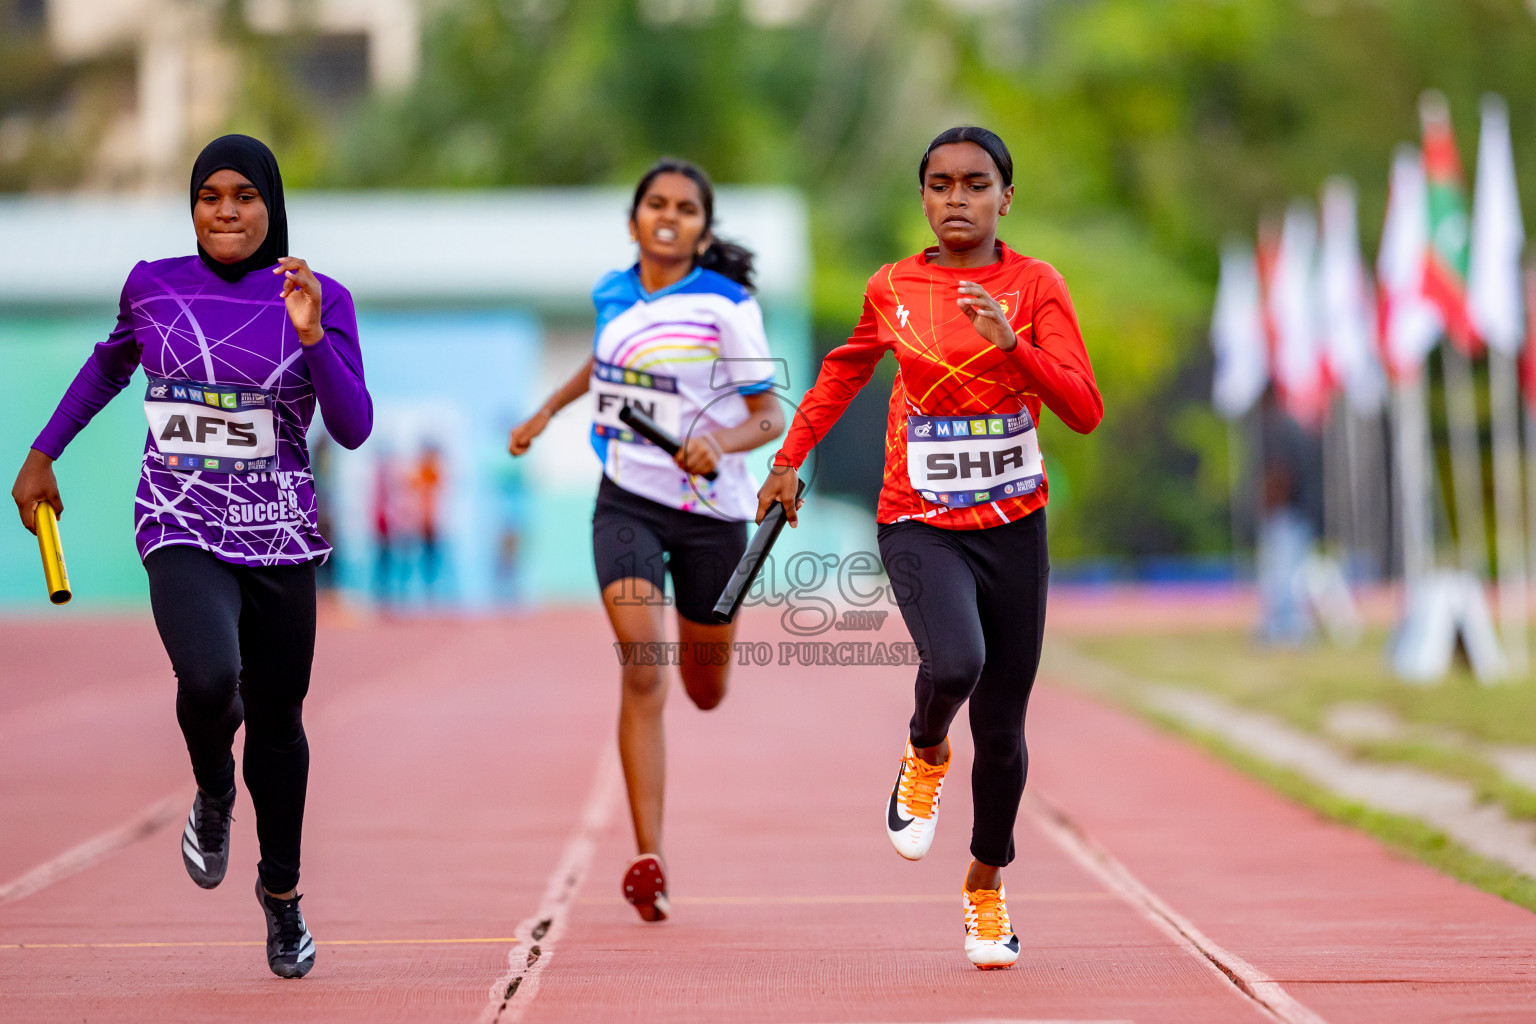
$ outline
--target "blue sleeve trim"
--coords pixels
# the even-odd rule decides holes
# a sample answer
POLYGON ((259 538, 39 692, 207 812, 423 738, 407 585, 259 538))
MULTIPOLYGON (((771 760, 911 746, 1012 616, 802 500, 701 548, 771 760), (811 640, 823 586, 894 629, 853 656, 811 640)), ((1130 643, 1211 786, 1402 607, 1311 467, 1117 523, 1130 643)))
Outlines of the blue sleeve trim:
POLYGON ((596 312, 593 340, 594 350, 599 336, 609 322, 639 301, 639 297, 636 293, 633 274, 629 270, 608 272, 593 288, 592 299, 596 312))
POLYGON ((685 290, 689 292, 719 295, 739 304, 752 298, 751 293, 738 283, 712 270, 703 269, 699 275, 685 290))

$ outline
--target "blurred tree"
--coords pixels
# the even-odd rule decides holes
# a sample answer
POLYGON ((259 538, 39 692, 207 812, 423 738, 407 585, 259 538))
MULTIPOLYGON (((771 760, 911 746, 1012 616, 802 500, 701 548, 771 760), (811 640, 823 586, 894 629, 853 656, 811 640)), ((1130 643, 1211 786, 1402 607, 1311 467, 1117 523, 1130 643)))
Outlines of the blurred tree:
MULTIPOLYGON (((1494 89, 1509 97, 1515 123, 1536 110, 1536 24, 1521 0, 1401 0, 1387 5, 1373 0, 1050 0, 965 6, 932 0, 860 0, 814 5, 806 18, 777 28, 755 25, 732 3, 702 5, 703 14, 659 23, 633 0, 464 0, 444 10, 429 32, 422 80, 410 95, 376 104, 334 151, 315 181, 340 185, 473 185, 626 183, 662 152, 696 158, 724 182, 789 182, 807 191, 813 215, 815 329, 822 349, 838 343, 856 318, 864 281, 874 270, 931 242, 916 196, 915 163, 928 139, 954 122, 984 122, 1008 140, 1016 156, 1018 199, 1002 233, 1011 245, 1056 264, 1072 289, 1106 401, 1106 422, 1091 440, 1047 429, 1053 472, 1073 513, 1053 522, 1053 548, 1063 557, 1221 550, 1227 530, 1222 428, 1208 409, 1207 323, 1219 240, 1228 232, 1251 234, 1260 212, 1316 191, 1326 174, 1343 172, 1360 182, 1366 243, 1375 245, 1392 145, 1417 138, 1416 95, 1429 84, 1447 91, 1468 135, 1479 93, 1494 89)), ((832 465, 855 467, 877 443, 885 396, 878 380, 854 408, 854 421, 830 438, 832 465)), ((1536 169, 1536 132, 1519 139, 1521 166, 1536 169)), ((868 472, 853 486, 869 494, 879 477, 868 472)), ((1535 170, 1524 181, 1536 209, 1535 170)))

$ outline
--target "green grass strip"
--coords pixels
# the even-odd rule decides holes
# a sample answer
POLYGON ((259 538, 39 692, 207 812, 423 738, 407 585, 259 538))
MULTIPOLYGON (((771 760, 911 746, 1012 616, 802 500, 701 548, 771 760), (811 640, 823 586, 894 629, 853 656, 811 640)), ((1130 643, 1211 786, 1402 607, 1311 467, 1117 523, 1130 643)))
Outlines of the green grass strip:
POLYGON ((1532 911, 1536 911, 1536 880, 1470 851, 1441 832, 1416 819, 1377 810, 1337 795, 1291 770, 1275 766, 1216 736, 1191 728, 1169 716, 1122 698, 1119 702, 1160 727, 1187 740, 1244 773, 1329 820, 1361 830, 1395 850, 1408 855, 1456 879, 1532 911))
POLYGON ((1362 741, 1347 745, 1350 753, 1357 758, 1382 763, 1408 764, 1439 775, 1464 781, 1471 785, 1479 802, 1499 804, 1511 819, 1536 820, 1536 791, 1508 780, 1499 768, 1476 754, 1411 737, 1400 739, 1362 741))
MULTIPOLYGON (((1470 784, 1480 802, 1499 804, 1511 819, 1536 821, 1536 791, 1507 777, 1495 763, 1454 736, 1463 736, 1472 744, 1517 743, 1536 746, 1536 686, 1529 682, 1482 686, 1461 671, 1437 686, 1411 686, 1393 678, 1381 654, 1370 643, 1351 651, 1323 646, 1301 650, 1264 651, 1255 649, 1244 634, 1228 630, 1151 635, 1127 634, 1079 639, 1070 644, 1082 655, 1136 677, 1150 676, 1163 683, 1198 689, 1216 696, 1238 708, 1264 713, 1345 749, 1357 759, 1379 763, 1407 764, 1470 784), (1331 708, 1353 701, 1380 708, 1401 722, 1405 733, 1399 737, 1350 741, 1328 736, 1324 724, 1331 708), (1453 728, 1453 738, 1443 739, 1428 731, 1453 728)), ((1125 685, 1108 687, 1118 699, 1127 696, 1125 685)))

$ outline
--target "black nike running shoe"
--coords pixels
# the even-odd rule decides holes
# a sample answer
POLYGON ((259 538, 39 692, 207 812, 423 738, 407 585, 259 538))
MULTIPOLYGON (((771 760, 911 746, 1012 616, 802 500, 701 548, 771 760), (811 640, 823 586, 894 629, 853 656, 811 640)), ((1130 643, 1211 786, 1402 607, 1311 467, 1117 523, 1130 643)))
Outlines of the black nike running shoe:
POLYGON ((235 801, 235 791, 233 786, 227 796, 221 799, 213 799, 199 789, 183 833, 181 848, 184 864, 189 875, 196 884, 205 889, 211 889, 219 885, 225 877, 227 868, 232 811, 235 801))
POLYGON ((315 964, 315 942, 307 927, 299 907, 301 896, 285 900, 268 895, 258 877, 255 892, 266 916, 267 932, 266 950, 270 969, 279 977, 296 979, 304 977, 315 964))

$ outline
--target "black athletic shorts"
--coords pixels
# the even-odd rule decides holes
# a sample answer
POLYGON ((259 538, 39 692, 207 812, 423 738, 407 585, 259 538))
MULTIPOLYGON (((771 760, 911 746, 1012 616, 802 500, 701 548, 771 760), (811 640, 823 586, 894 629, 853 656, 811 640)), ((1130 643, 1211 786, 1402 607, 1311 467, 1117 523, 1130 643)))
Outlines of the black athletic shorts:
POLYGON ((603 475, 593 515, 593 552, 600 590, 624 578, 642 578, 664 593, 664 572, 672 576, 673 598, 679 614, 690 621, 714 625, 712 610, 747 546, 747 523, 672 508, 621 488, 603 475))

